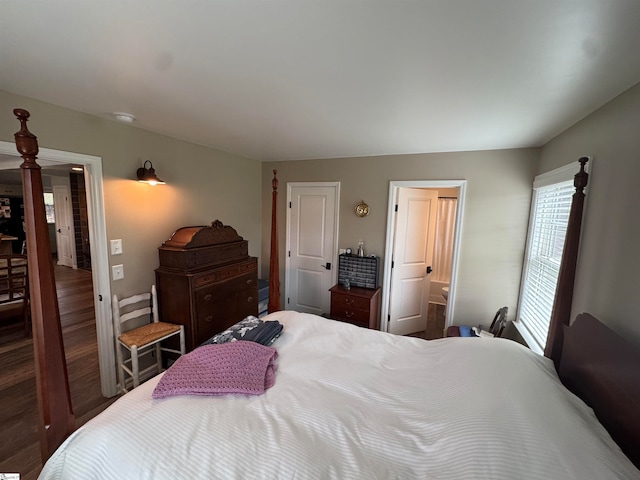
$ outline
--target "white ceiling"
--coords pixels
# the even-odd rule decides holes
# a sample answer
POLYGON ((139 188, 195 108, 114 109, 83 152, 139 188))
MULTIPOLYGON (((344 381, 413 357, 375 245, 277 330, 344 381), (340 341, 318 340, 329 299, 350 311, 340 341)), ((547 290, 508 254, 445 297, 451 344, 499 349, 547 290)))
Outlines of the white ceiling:
POLYGON ((640 0, 285 0, 108 0, 0 0, 0 89, 110 119, 112 112, 125 111, 136 116, 135 126, 255 159, 277 160, 509 148, 539 146, 640 80, 640 0))

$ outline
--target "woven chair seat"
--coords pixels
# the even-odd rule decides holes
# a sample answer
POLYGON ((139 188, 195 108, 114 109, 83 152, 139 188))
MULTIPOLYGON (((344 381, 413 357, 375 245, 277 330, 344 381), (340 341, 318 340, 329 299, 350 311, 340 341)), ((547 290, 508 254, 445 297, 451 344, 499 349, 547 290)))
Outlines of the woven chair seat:
POLYGON ((180 325, 161 322, 154 322, 126 332, 118 337, 121 342, 129 348, 136 346, 140 348, 157 340, 165 336, 180 331, 180 325))
POLYGON ((119 299, 114 293, 112 300, 112 309, 114 325, 114 336, 117 337, 116 348, 117 371, 120 391, 125 392, 129 391, 126 376, 130 377, 131 388, 137 388, 141 382, 164 370, 163 362, 171 360, 163 353, 174 355, 182 355, 186 354, 184 326, 176 324, 159 321, 159 314, 156 288, 153 284, 150 291, 119 299), (175 343, 162 346, 162 342, 174 336, 179 336, 179 349, 175 348, 175 343), (150 355, 156 361, 144 363, 144 368, 140 369, 139 357, 150 355), (149 322, 139 327, 127 330, 123 325, 141 325, 142 320, 149 322), (123 354, 124 349, 128 350, 129 354, 127 359, 123 354))

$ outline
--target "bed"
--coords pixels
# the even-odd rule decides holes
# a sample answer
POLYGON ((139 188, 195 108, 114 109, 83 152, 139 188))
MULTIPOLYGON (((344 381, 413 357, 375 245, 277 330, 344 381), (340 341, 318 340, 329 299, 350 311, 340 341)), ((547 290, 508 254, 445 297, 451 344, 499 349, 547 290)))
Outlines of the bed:
POLYGON ((154 378, 120 399, 107 410, 71 435, 48 461, 40 477, 44 480, 86 478, 220 479, 237 478, 367 478, 525 479, 530 478, 597 479, 638 479, 638 471, 622 453, 587 406, 563 386, 555 373, 553 362, 512 341, 497 339, 447 339, 432 341, 386 334, 311 315, 289 311, 270 314, 265 320, 278 319, 284 326, 284 333, 273 345, 278 351, 276 383, 261 396, 178 396, 154 400, 151 394, 160 377, 154 378))
MULTIPOLYGON (((286 327, 274 346, 278 353, 275 384, 260 396, 227 395, 222 397, 182 396, 153 400, 150 394, 163 377, 156 377, 118 400, 108 409, 75 432, 64 355, 50 265, 50 255, 40 249, 44 221, 40 172, 36 164, 37 140, 25 126, 29 113, 16 109, 21 126, 15 142, 26 163, 22 165, 33 312, 34 345, 41 424, 41 452, 46 463, 40 478, 434 478, 445 479, 488 478, 639 479, 640 458, 640 354, 589 314, 581 315, 569 326, 586 172, 581 158, 545 358, 505 339, 446 339, 430 342, 368 330, 311 315, 279 311, 270 305, 268 319, 277 319, 286 327)), ((274 210, 272 218, 272 252, 277 250, 277 240, 274 210)), ((271 273, 277 279, 278 262, 272 256, 271 273)), ((277 180, 273 180, 275 208, 277 180)))

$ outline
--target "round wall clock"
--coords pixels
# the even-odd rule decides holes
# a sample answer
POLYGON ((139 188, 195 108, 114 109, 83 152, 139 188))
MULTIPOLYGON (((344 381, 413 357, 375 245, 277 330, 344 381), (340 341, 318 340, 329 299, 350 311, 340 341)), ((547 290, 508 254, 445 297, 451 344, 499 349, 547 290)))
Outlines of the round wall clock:
POLYGON ((369 206, 363 201, 362 201, 356 205, 354 211, 355 209, 355 214, 360 217, 364 217, 368 215, 369 213, 369 206))

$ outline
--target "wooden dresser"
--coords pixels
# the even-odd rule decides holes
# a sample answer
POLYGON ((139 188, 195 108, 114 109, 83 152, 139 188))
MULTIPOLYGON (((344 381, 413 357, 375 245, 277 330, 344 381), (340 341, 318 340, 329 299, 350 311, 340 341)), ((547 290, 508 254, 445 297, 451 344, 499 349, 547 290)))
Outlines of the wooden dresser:
POLYGON ((233 228, 216 220, 210 226, 186 227, 177 230, 159 249, 160 266, 156 271, 156 285, 158 293, 160 320, 185 325, 186 345, 187 351, 191 351, 209 338, 250 315, 258 315, 257 258, 248 256, 248 242, 242 239, 233 228))
POLYGON ((348 290, 344 289, 342 285, 338 284, 330 288, 331 296, 330 318, 343 321, 367 328, 378 329, 378 324, 380 297, 380 288, 371 289, 356 287, 352 287, 348 290))

